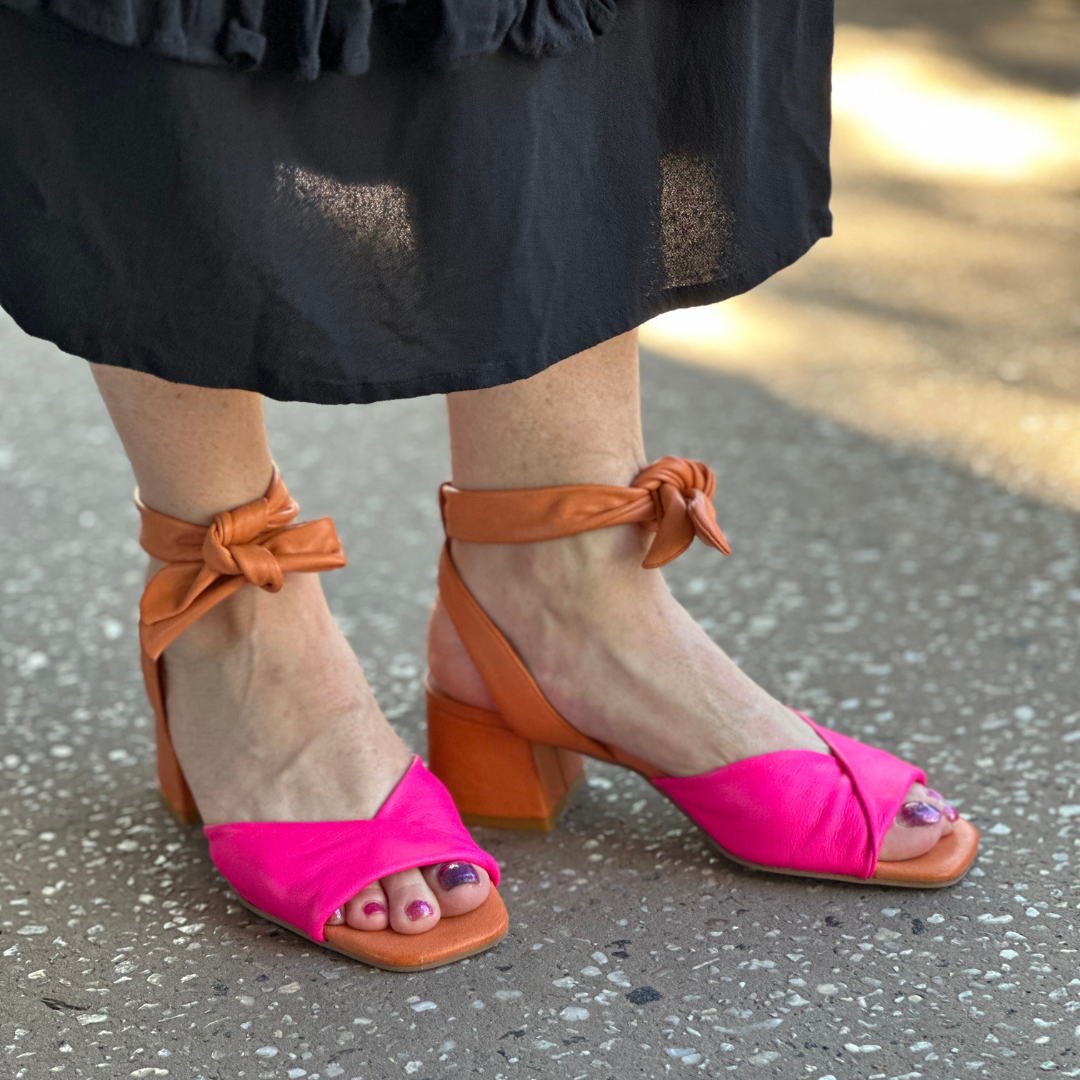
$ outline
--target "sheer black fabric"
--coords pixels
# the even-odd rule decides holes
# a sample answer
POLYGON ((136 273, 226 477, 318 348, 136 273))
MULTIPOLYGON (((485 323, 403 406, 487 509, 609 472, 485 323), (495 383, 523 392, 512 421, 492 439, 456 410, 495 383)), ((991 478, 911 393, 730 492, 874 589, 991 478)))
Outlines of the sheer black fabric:
MULTIPOLYGON (((269 43, 257 72, 230 71, 222 57, 224 13, 252 9, 245 3, 137 0, 131 12, 217 12, 201 42, 214 52, 206 67, 157 56, 143 24, 121 47, 71 27, 53 12, 57 0, 0 0, 0 302, 24 329, 86 359, 147 371, 173 381, 317 402, 354 402, 478 388, 521 378, 675 307, 712 302, 746 290, 795 259, 830 229, 828 158, 832 0, 408 0, 404 3, 270 0, 256 25, 269 43), (327 71, 346 38, 292 37, 325 61, 318 78, 273 43, 269 12, 288 20, 320 8, 362 15, 366 74, 327 71), (468 48, 452 33, 454 11, 488 13, 468 48)), ((103 11, 107 0, 69 0, 103 11)))

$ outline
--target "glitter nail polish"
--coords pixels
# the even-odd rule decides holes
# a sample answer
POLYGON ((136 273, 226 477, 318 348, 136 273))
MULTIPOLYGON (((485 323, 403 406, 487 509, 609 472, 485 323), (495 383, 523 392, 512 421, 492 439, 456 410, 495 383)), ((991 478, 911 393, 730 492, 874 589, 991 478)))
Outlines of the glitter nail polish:
POLYGON ((418 899, 410 903, 406 909, 406 914, 410 921, 416 921, 430 916, 434 914, 434 910, 428 902, 418 899))
POLYGON ((895 819, 897 824, 907 827, 927 826, 936 824, 942 820, 943 814, 938 808, 926 802, 918 801, 903 804, 895 819))
POLYGON ((449 862, 441 865, 438 871, 437 876, 440 885, 443 889, 448 891, 461 885, 479 883, 480 876, 476 868, 468 862, 449 862))
POLYGON ((363 910, 365 915, 372 916, 383 913, 387 910, 384 905, 373 901, 366 904, 363 910))
POLYGON ((946 819, 951 822, 954 822, 958 820, 960 816, 957 810, 950 803, 945 803, 942 811, 946 819))

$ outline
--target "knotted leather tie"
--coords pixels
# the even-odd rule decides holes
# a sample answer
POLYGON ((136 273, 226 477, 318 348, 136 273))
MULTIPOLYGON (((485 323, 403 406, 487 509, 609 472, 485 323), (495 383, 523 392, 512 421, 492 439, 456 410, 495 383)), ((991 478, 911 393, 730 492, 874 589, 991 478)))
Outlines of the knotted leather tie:
POLYGON ((667 456, 644 469, 629 487, 581 484, 546 488, 468 491, 444 483, 440 493, 444 524, 448 538, 475 543, 528 543, 565 537, 606 527, 634 523, 656 534, 642 565, 647 568, 661 567, 681 555, 696 538, 727 555, 731 550, 716 518, 713 500, 716 484, 712 470, 704 463, 667 456))
POLYGON ((346 561, 331 518, 292 525, 299 511, 275 466, 268 490, 262 498, 216 516, 209 527, 186 522, 147 508, 136 493, 136 504, 142 519, 140 543, 149 554, 167 564, 147 582, 140 606, 140 639, 147 654, 155 660, 174 639, 212 607, 249 584, 274 592, 281 590, 286 572, 316 572, 344 566, 346 561))

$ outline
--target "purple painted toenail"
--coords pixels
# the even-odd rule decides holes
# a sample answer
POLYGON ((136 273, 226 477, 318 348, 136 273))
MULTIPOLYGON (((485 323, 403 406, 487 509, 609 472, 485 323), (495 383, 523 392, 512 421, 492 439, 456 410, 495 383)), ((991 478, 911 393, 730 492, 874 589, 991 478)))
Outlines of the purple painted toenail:
POLYGON ((951 822, 954 822, 958 820, 960 816, 957 810, 950 803, 945 803, 942 811, 946 819, 951 822))
POLYGON ((364 914, 368 916, 372 916, 386 912, 385 906, 377 902, 370 902, 363 907, 364 914))
POLYGON ((465 862, 449 862, 441 865, 438 871, 437 876, 440 886, 445 890, 449 891, 461 885, 479 883, 480 879, 479 873, 472 864, 465 862))
POLYGON ((897 815, 896 823, 906 827, 927 826, 939 823, 942 819, 943 814, 938 808, 926 802, 918 801, 904 804, 897 815))
POLYGON ((946 801, 942 795, 935 790, 931 789, 927 789, 927 793, 930 798, 938 800, 942 802, 946 801))
POLYGON ((406 914, 410 921, 415 921, 434 915, 434 909, 426 901, 418 899, 409 904, 406 909, 406 914))

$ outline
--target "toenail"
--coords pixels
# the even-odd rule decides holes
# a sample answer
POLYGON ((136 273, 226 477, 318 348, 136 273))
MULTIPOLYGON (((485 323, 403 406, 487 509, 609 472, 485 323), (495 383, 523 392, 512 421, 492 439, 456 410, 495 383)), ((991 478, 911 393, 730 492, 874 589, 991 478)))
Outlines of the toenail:
POLYGON ((406 914, 410 921, 415 921, 432 916, 434 914, 434 910, 430 904, 423 900, 418 899, 410 903, 406 909, 406 914))
POLYGON ((930 798, 938 800, 942 802, 946 801, 942 795, 935 790, 931 789, 927 789, 927 793, 930 798))
POLYGON ((897 815, 896 823, 906 827, 925 826, 937 824, 942 820, 943 813, 937 807, 925 802, 917 801, 904 804, 897 815))
POLYGON ((333 923, 339 923, 344 921, 344 908, 338 907, 330 917, 328 922, 333 923))
POLYGON ((946 802, 943 806, 942 811, 946 819, 951 822, 956 822, 959 818, 959 814, 955 807, 946 802))
POLYGON ((363 911, 365 915, 372 916, 385 913, 386 909, 385 906, 377 902, 370 902, 364 906, 363 911))
POLYGON ((441 887, 447 891, 462 885, 479 883, 480 879, 479 873, 472 864, 465 862, 449 862, 441 865, 437 873, 437 877, 441 887))

